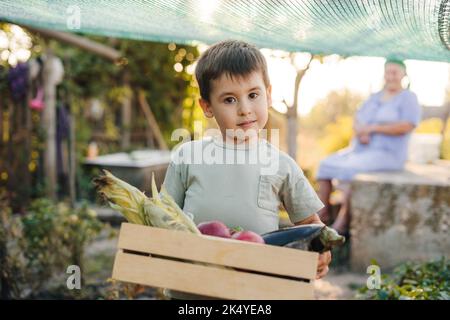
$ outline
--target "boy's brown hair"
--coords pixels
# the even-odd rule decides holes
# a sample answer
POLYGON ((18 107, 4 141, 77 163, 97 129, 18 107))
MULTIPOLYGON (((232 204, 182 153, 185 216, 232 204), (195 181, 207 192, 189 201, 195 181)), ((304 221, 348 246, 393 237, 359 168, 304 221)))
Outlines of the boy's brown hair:
POLYGON ((215 44, 206 50, 201 56, 197 64, 195 74, 200 90, 200 94, 203 99, 210 101, 211 81, 217 79, 224 73, 233 78, 233 76, 240 76, 244 77, 255 71, 261 71, 266 88, 270 85, 270 81, 268 75, 266 60, 258 48, 246 42, 235 40, 227 40, 215 44))

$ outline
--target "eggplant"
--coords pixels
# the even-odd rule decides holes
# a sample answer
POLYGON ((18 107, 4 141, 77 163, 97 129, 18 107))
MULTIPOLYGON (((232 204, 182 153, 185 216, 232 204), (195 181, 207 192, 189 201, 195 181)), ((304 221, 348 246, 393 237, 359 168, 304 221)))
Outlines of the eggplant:
POLYGON ((266 244, 287 247, 302 250, 312 251, 320 253, 330 250, 334 247, 341 246, 345 241, 345 237, 340 235, 333 229, 323 225, 317 224, 309 224, 305 225, 284 228, 261 235, 266 244))

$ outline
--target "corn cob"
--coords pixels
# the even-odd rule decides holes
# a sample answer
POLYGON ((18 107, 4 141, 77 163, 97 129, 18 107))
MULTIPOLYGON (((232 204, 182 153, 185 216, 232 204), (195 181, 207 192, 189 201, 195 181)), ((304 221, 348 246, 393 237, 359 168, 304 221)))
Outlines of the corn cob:
POLYGON ((168 229, 190 232, 196 234, 201 234, 194 223, 179 207, 167 191, 163 185, 161 188, 161 193, 158 193, 153 172, 152 175, 152 197, 148 198, 145 194, 136 188, 116 177, 107 170, 103 170, 104 175, 96 178, 93 181, 99 194, 108 201, 111 208, 120 212, 128 221, 132 223, 168 229))
MULTIPOLYGON (((144 225, 177 230, 190 232, 196 234, 201 234, 194 223, 179 207, 162 184, 161 193, 158 193, 153 172, 152 175, 152 198, 148 198, 143 192, 116 177, 106 170, 103 170, 104 175, 94 179, 94 183, 99 194, 108 201, 109 205, 114 209, 122 213, 129 222, 144 225)), ((166 298, 171 296, 165 288, 157 288, 159 295, 166 298)), ((196 262, 194 264, 205 265, 204 263, 196 262)), ((226 267, 220 267, 224 269, 229 269, 226 267)))

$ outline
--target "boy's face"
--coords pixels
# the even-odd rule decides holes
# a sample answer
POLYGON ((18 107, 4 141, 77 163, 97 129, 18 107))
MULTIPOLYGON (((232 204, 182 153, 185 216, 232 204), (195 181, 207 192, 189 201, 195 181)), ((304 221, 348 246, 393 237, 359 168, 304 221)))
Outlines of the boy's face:
POLYGON ((263 129, 268 119, 268 108, 271 104, 271 86, 266 88, 261 71, 255 71, 244 78, 239 76, 234 76, 232 80, 227 74, 224 74, 217 79, 211 81, 210 102, 200 98, 200 104, 206 117, 215 118, 224 138, 230 138, 234 140, 246 140, 258 133, 259 129, 263 129), (242 132, 244 138, 240 139, 242 132))

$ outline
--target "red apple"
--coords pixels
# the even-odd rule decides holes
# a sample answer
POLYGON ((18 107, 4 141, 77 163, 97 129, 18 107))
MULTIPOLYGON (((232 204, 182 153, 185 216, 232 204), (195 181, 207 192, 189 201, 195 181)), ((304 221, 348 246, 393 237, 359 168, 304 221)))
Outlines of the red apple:
POLYGON ((223 223, 219 221, 207 221, 209 222, 205 222, 201 223, 197 226, 200 232, 205 235, 218 236, 216 237, 230 238, 231 236, 230 231, 227 226, 223 223))
POLYGON ((232 237, 234 239, 243 241, 247 241, 251 242, 264 244, 265 242, 263 238, 258 234, 254 232, 246 230, 244 231, 240 231, 233 234, 232 237))

